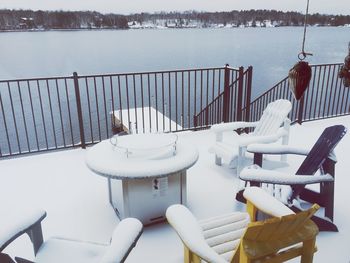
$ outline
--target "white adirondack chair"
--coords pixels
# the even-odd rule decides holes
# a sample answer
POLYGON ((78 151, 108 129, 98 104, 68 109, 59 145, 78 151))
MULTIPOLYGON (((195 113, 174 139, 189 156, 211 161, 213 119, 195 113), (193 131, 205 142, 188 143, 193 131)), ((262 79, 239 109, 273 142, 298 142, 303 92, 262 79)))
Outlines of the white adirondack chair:
MULTIPOLYGON (((35 262, 40 263, 56 263, 60 262, 71 263, 81 262, 90 263, 101 263, 124 262, 130 252, 136 244, 142 232, 143 226, 139 220, 134 218, 128 218, 124 219, 118 224, 114 230, 109 244, 103 244, 63 238, 51 238, 44 242, 42 233, 41 222, 46 216, 46 212, 42 210, 32 209, 22 213, 20 217, 7 214, 2 220, 0 228, 0 262, 3 262, 2 258, 6 259, 10 262, 13 262, 8 255, 1 253, 10 243, 23 234, 28 234, 32 242, 35 256, 35 262)), ((21 263, 28 263, 32 261, 16 257, 16 262, 21 263)))
MULTIPOLYGON (((239 171, 241 165, 243 164, 246 148, 249 144, 256 143, 271 143, 276 142, 282 137, 282 144, 288 144, 290 121, 287 116, 292 108, 291 102, 287 100, 281 99, 268 104, 263 113, 259 121, 255 122, 238 122, 224 123, 213 125, 210 130, 214 132, 216 136, 216 144, 210 148, 208 152, 215 153, 215 162, 218 166, 222 164, 222 158, 229 161, 230 167, 235 168, 239 171), (234 132, 234 138, 230 137, 230 141, 224 140, 224 133, 232 133, 232 131, 244 128, 254 128, 253 132, 246 134, 246 133, 239 135, 238 133, 234 132)), ((285 161, 285 157, 283 157, 281 161, 285 161)))

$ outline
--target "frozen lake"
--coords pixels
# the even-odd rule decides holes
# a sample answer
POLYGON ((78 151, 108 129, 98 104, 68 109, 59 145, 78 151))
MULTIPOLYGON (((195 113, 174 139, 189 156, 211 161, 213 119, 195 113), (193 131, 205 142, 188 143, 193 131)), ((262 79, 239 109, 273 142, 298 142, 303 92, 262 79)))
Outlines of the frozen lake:
MULTIPOLYGON (((242 28, 208 29, 121 30, 81 31, 14 32, 0 33, 0 48, 1 52, 0 79, 7 79, 56 76, 70 76, 75 70, 80 75, 91 74, 132 72, 204 67, 223 66, 227 63, 234 67, 253 65, 254 69, 253 78, 253 97, 257 96, 287 75, 288 71, 297 61, 297 55, 300 51, 303 31, 303 27, 280 27, 278 28, 242 28)), ((308 27, 307 32, 306 51, 312 52, 314 56, 308 59, 311 64, 342 62, 346 54, 350 31, 350 27, 308 27)))

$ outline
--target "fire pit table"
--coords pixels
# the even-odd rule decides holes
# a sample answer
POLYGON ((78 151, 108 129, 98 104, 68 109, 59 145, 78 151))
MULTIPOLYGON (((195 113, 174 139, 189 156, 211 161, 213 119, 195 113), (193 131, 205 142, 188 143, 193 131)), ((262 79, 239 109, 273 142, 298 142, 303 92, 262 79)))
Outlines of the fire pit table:
POLYGON ((108 140, 103 141, 90 148, 87 153, 86 160, 87 166, 94 172, 99 175, 106 177, 108 181, 109 200, 120 219, 128 217, 135 217, 142 221, 144 225, 147 225, 165 220, 165 210, 172 204, 179 203, 186 204, 186 170, 192 166, 198 159, 198 151, 193 145, 181 142, 175 134, 131 134, 133 135, 115 136, 108 140))

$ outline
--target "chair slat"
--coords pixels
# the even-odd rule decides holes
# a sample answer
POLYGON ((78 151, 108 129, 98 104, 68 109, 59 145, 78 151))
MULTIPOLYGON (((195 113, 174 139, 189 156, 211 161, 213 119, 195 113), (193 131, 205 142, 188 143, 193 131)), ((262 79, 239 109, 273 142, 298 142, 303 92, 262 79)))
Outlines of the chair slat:
MULTIPOLYGON (((347 129, 342 125, 335 125, 325 129, 308 154, 297 171, 295 175, 311 175, 315 174, 317 170, 319 170, 321 166, 336 146, 346 133, 347 129)), ((292 186, 293 192, 292 199, 299 195, 302 190, 305 186, 303 185, 296 185, 292 186)))

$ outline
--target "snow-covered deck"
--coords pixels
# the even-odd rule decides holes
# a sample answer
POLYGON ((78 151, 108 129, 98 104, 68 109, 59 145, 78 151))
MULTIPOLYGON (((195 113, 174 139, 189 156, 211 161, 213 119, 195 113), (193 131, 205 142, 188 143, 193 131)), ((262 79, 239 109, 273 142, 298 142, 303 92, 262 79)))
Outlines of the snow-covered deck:
MULTIPOLYGON (((6 213, 7 209, 15 210, 23 206, 36 206, 45 209, 49 215, 43 222, 43 231, 45 240, 51 236, 63 236, 101 242, 108 242, 113 229, 119 221, 108 201, 107 183, 106 179, 91 172, 87 167, 84 160, 87 150, 79 149, 70 150, 0 161, 0 198, 1 202, 0 223, 1 225, 1 213, 6 213)), ((234 196, 239 183, 234 171, 225 165, 219 167, 214 164, 214 156, 208 153, 208 149, 215 140, 214 135, 207 131, 177 133, 180 139, 196 145, 199 151, 199 160, 193 167, 188 170, 188 206, 198 218, 203 218, 237 210, 244 210, 244 205, 236 202, 234 196)), ((338 162, 336 167, 335 222, 339 229, 339 233, 322 232, 318 235, 317 242, 318 251, 315 255, 315 262, 349 262, 350 258, 350 212, 348 202, 350 196, 349 185, 349 171, 350 137, 348 133, 336 148, 338 162)), ((179 239, 170 226, 164 223, 145 228, 143 233, 137 245, 129 256, 127 262, 150 262, 154 263, 175 262, 183 262, 183 248, 179 239)), ((291 127, 291 133, 290 144, 306 147, 312 146, 325 127, 336 124, 342 124, 350 128, 350 116, 347 116, 295 125, 291 127)), ((32 259, 33 255, 31 244, 28 237, 24 236, 16 241, 4 251, 10 254, 32 259)), ((293 164, 299 163, 300 157, 289 156, 288 161, 293 164)))

